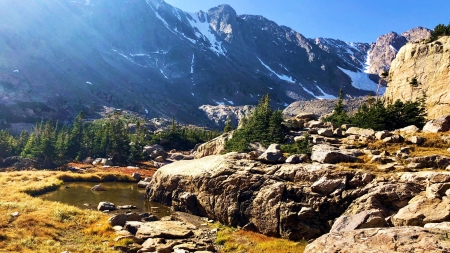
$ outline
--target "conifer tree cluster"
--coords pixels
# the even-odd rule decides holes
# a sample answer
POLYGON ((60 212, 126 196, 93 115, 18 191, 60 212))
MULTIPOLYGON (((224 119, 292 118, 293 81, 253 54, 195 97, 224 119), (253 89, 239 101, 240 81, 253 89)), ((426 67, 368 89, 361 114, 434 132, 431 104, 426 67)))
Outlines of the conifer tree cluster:
POLYGON ((242 119, 241 127, 234 132, 232 138, 227 141, 225 147, 227 151, 245 151, 249 150, 249 143, 258 142, 264 146, 268 146, 273 143, 281 143, 284 139, 286 129, 283 125, 282 111, 278 110, 273 110, 270 105, 270 100, 269 95, 263 96, 251 115, 242 119))
POLYGON ((411 125, 415 125, 420 128, 425 124, 426 116, 425 102, 426 98, 423 97, 416 101, 411 101, 403 102, 398 100, 393 103, 389 103, 381 99, 376 99, 370 98, 367 102, 360 106, 355 114, 351 116, 348 115, 343 106, 342 91, 341 93, 332 115, 325 118, 324 121, 333 123, 339 126, 343 124, 354 124, 359 127, 364 128, 370 128, 376 130, 393 130, 405 127, 411 125))
POLYGON ((81 160, 87 157, 97 158, 102 157, 112 158, 116 162, 125 164, 144 159, 142 151, 144 146, 157 143, 163 138, 168 139, 167 148, 191 149, 198 143, 203 143, 219 135, 219 131, 212 131, 195 128, 186 128, 174 123, 171 128, 155 134, 150 134, 143 125, 143 121, 137 118, 129 120, 118 117, 112 117, 89 122, 84 119, 84 114, 80 113, 76 118, 72 126, 62 125, 51 120, 39 122, 30 133, 24 131, 18 136, 14 136, 5 130, 0 130, 0 159, 12 156, 18 156, 44 160, 59 164, 74 160, 81 160), (129 127, 131 124, 135 125, 134 130, 129 127))
POLYGON ((433 33, 431 37, 431 41, 433 41, 437 40, 440 36, 450 36, 450 22, 447 26, 443 24, 440 24, 435 27, 433 31, 433 33))

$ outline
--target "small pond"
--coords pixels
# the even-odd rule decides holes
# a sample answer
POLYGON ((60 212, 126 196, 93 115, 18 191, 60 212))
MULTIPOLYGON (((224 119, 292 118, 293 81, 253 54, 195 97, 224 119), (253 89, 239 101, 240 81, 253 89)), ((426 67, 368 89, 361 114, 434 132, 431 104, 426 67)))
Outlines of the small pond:
MULTIPOLYGON (((146 200, 144 195, 145 191, 144 189, 139 189, 135 183, 129 183, 113 182, 101 183, 106 189, 106 191, 92 191, 91 188, 98 183, 88 182, 72 182, 70 183, 66 183, 58 189, 40 196, 42 199, 59 202, 71 205, 84 209, 92 209, 96 210, 98 203, 104 201, 113 203, 117 206, 132 205, 138 207, 130 211, 136 212, 146 212, 151 213, 160 218, 164 216, 167 216, 171 214, 170 208, 164 205, 146 200), (89 203, 89 206, 84 205, 89 203)), ((125 209, 117 211, 121 212, 125 212, 130 210, 125 209)))

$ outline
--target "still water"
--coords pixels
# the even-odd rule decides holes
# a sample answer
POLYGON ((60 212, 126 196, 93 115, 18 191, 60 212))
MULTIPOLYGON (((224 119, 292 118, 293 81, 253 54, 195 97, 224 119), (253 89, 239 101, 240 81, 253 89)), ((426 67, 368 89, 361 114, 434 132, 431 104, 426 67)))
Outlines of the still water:
MULTIPOLYGON (((146 200, 144 196, 145 190, 143 189, 138 189, 136 183, 121 183, 115 182, 101 183, 106 189, 106 191, 92 191, 91 188, 98 183, 84 182, 74 182, 72 183, 67 183, 55 191, 44 194, 40 196, 42 199, 59 202, 75 206, 84 209, 96 209, 99 202, 105 201, 114 203, 116 206, 131 205, 136 206, 137 209, 130 210, 134 212, 146 212, 151 213, 160 218, 164 216, 170 215, 170 208, 160 204, 146 200), (90 204, 87 206, 84 204, 90 204)), ((117 210, 119 212, 131 211, 126 209, 124 210, 117 210)))

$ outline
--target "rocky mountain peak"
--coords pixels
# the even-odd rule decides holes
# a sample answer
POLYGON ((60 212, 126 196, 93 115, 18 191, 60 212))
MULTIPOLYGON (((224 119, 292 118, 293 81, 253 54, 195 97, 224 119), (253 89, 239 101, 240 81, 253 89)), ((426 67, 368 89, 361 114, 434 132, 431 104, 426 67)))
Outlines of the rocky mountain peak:
POLYGON ((376 42, 371 44, 371 47, 368 55, 366 72, 373 74, 379 74, 384 71, 389 70, 392 63, 401 47, 402 47, 409 42, 416 42, 430 37, 432 31, 426 28, 421 27, 417 27, 402 33, 400 35, 395 32, 390 32, 386 34, 379 37, 376 42))
POLYGON ((376 42, 371 45, 370 52, 367 61, 369 65, 365 71, 369 73, 378 74, 389 69, 391 64, 397 53, 400 48, 407 43, 406 38, 394 32, 390 32, 387 34, 383 35, 378 38, 376 42))
POLYGON ((432 30, 422 27, 418 26, 420 27, 417 27, 402 33, 401 35, 406 38, 407 41, 412 42, 417 42, 431 37, 432 33, 432 30))
POLYGON ((226 41, 230 42, 232 39, 233 27, 237 26, 236 25, 236 20, 237 16, 236 11, 229 5, 225 4, 209 9, 208 11, 209 23, 212 29, 217 32, 218 35, 226 41))

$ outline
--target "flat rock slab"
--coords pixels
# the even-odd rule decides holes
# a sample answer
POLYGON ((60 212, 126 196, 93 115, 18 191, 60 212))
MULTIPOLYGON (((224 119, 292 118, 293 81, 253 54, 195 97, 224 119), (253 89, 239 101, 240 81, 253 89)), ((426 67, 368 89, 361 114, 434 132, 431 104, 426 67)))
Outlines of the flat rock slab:
POLYGON ((176 239, 182 239, 191 237, 194 234, 192 230, 197 229, 194 225, 178 221, 156 221, 154 222, 144 223, 138 230, 135 237, 144 239, 153 238, 176 239))
POLYGON ((320 237, 306 247, 305 253, 333 253, 337 252, 342 253, 362 253, 360 252, 371 253, 404 252, 425 252, 429 253, 446 252, 450 252, 450 242, 442 238, 442 234, 432 232, 422 227, 396 227, 394 228, 375 228, 365 229, 343 232, 338 232, 326 234, 320 237))

